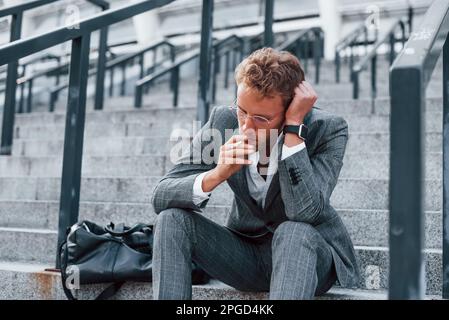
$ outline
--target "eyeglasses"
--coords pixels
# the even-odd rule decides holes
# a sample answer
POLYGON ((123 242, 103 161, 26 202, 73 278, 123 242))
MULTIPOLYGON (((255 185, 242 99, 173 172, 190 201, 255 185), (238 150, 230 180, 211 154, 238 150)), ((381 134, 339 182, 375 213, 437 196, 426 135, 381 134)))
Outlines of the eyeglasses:
POLYGON ((243 122, 249 117, 253 120, 255 125, 259 127, 264 127, 269 126, 269 124, 274 120, 272 119, 267 119, 266 117, 260 116, 257 115, 253 116, 248 115, 245 111, 240 108, 237 103, 237 100, 234 100, 233 104, 229 107, 237 116, 240 121, 243 122))

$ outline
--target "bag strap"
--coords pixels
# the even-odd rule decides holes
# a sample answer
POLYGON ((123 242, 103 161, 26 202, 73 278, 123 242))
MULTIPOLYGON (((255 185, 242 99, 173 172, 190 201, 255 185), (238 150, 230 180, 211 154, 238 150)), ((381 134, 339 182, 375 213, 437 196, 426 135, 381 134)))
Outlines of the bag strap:
POLYGON ((153 226, 152 225, 141 223, 137 223, 139 224, 136 224, 128 230, 120 232, 113 230, 114 226, 115 225, 111 224, 105 227, 104 230, 114 236, 125 236, 133 233, 144 228, 148 228, 153 226))
POLYGON ((95 299, 96 300, 106 300, 111 297, 115 295, 125 282, 117 282, 112 284, 103 290, 95 299))

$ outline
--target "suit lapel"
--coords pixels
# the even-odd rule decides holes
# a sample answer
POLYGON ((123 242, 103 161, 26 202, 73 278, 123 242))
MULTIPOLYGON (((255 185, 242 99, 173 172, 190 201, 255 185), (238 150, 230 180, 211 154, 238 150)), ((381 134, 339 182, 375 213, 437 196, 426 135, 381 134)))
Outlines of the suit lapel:
MULTIPOLYGON (((265 206, 263 210, 265 213, 272 203, 276 198, 280 191, 279 172, 279 170, 277 170, 272 179, 268 190, 267 193, 265 201, 265 206)), ((282 151, 282 147, 284 143, 284 136, 283 134, 280 140, 279 139, 278 148, 278 161, 281 161, 282 151)), ((304 119, 304 124, 310 128, 310 123, 309 123, 311 115, 311 112, 309 112, 304 119)), ((311 135, 312 134, 309 134, 309 139, 311 135)), ((309 148, 312 146, 308 146, 309 148)))

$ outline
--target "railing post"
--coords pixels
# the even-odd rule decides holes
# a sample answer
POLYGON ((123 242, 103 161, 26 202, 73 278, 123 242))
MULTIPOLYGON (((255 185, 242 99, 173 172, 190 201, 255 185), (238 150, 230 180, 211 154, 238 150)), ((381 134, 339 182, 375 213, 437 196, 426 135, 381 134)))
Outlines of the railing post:
POLYGON ((447 36, 443 49, 443 179, 443 222, 443 242, 442 246, 443 250, 443 290, 442 295, 444 299, 449 299, 449 36, 447 36))
POLYGON ((100 29, 100 36, 98 54, 98 60, 96 76, 96 84, 95 97, 94 110, 102 110, 104 103, 104 93, 106 65, 107 40, 108 36, 108 29, 109 28, 105 27, 100 29))
POLYGON ((340 72, 341 62, 340 55, 338 49, 335 52, 335 69, 336 83, 339 83, 340 81, 340 72))
MULTIPOLYGON (((86 96, 89 62, 90 33, 72 40, 72 46, 69 81, 68 100, 66 118, 61 188, 58 234, 58 248, 64 240, 67 228, 77 222, 79 211, 80 190, 81 178, 84 130, 86 102, 86 96)), ((57 269, 60 267, 59 257, 56 258, 57 269)))
POLYGON ((368 29, 365 25, 364 32, 364 39, 365 43, 364 44, 364 55, 367 55, 368 53, 368 29))
POLYGON ((140 79, 144 77, 145 75, 144 58, 144 54, 141 54, 139 57, 139 64, 140 70, 139 77, 140 79))
POLYGON ((350 82, 352 82, 354 81, 353 77, 353 73, 352 71, 354 66, 354 62, 353 47, 352 43, 351 43, 349 48, 350 48, 349 64, 349 68, 350 82))
POLYGON ((126 90, 126 62, 125 62, 121 65, 122 71, 122 78, 120 88, 120 96, 125 96, 126 90))
POLYGON ((142 85, 137 85, 135 88, 134 106, 136 108, 140 108, 142 106, 143 90, 142 85))
POLYGON ((178 106, 179 87, 179 66, 177 66, 177 67, 173 69, 173 90, 174 88, 173 95, 173 106, 176 107, 178 106))
MULTIPOLYGON (((60 83, 60 72, 62 70, 58 68, 57 71, 56 75, 55 86, 58 87, 60 83)), ((59 57, 56 58, 57 62, 57 66, 60 67, 61 58, 59 57)), ((56 100, 56 102, 59 96, 59 92, 58 91, 55 97, 56 100)))
POLYGON ((356 72, 351 69, 351 77, 353 85, 353 99, 358 99, 359 97, 359 72, 356 72))
POLYGON ((210 85, 210 81, 212 53, 212 42, 213 0, 203 0, 202 11, 201 39, 200 50, 199 71, 200 69, 199 77, 198 96, 197 119, 202 127, 207 121, 209 116, 210 92, 211 94, 210 85))
POLYGON ((56 93, 59 91, 52 90, 54 91, 50 91, 50 95, 49 108, 49 112, 54 112, 56 103, 56 93))
POLYGON ((408 8, 408 20, 409 32, 411 35, 413 24, 413 8, 414 7, 410 6, 408 8))
MULTIPOLYGON (((170 45, 169 53, 171 62, 174 63, 175 61, 175 53, 174 46, 170 45)), ((174 86, 173 75, 174 74, 170 73, 170 91, 174 91, 174 86)), ((146 88, 145 93, 148 93, 148 89, 147 90, 146 88)), ((153 55, 154 58, 155 54, 155 52, 153 55)), ((154 65, 153 66, 154 68, 154 65)))
MULTIPOLYGON (((25 85, 23 81, 20 84, 20 93, 19 108, 18 113, 23 113, 24 111, 24 97, 25 85)), ((21 73, 21 77, 23 77, 25 76, 25 72, 24 71, 21 73)))
POLYGON ((390 34, 389 39, 390 52, 389 55, 389 61, 390 67, 393 63, 395 58, 395 39, 394 30, 393 33, 390 34))
POLYGON ((229 86, 229 80, 230 62, 230 53, 228 50, 225 55, 225 64, 224 87, 226 90, 229 86))
MULTIPOLYGON (((0 155, 10 155, 12 150, 13 136, 15 112, 16 93, 18 69, 18 61, 16 60, 8 64, 4 103, 2 126, 2 132, 0 150, 0 155)), ((21 35, 22 19, 22 13, 12 14, 10 33, 10 42, 12 42, 19 39, 21 35)))
POLYGON ((424 130, 425 91, 423 85, 423 76, 421 68, 410 68, 394 69, 390 72, 390 83, 391 109, 390 155, 389 210, 390 214, 389 245, 390 268, 389 273, 389 299, 422 299, 425 292, 425 267, 423 250, 424 244, 424 227, 425 223, 423 190, 425 181, 423 168, 424 130))
POLYGON ((218 67, 217 69, 218 63, 217 65, 218 58, 218 54, 217 49, 215 49, 213 55, 214 53, 214 57, 212 65, 212 103, 216 103, 216 99, 217 83, 217 79, 218 67))
POLYGON ((314 33, 314 38, 315 36, 314 43, 314 48, 313 52, 314 56, 315 72, 315 83, 318 84, 320 79, 320 71, 321 51, 321 34, 319 30, 315 30, 314 33))
POLYGON ((28 83, 28 87, 27 104, 27 112, 30 113, 31 113, 32 109, 32 97, 33 83, 33 79, 30 79, 28 83))
POLYGON ((269 47, 273 46, 274 42, 273 29, 273 24, 274 4, 274 0, 265 0, 265 15, 264 28, 265 26, 264 33, 264 45, 268 47, 269 47))
POLYGON ((309 45, 310 41, 309 34, 308 31, 304 36, 303 54, 304 64, 303 63, 304 69, 304 71, 307 75, 308 71, 309 52, 309 45))
POLYGON ((111 67, 109 73, 110 71, 110 83, 109 92, 109 96, 112 97, 114 93, 114 69, 115 68, 111 67))
POLYGON ((377 56, 376 54, 372 57, 371 62, 371 113, 374 114, 375 112, 375 100, 377 96, 377 56))
POLYGON ((374 100, 377 96, 377 55, 374 55, 371 60, 371 99, 374 100))

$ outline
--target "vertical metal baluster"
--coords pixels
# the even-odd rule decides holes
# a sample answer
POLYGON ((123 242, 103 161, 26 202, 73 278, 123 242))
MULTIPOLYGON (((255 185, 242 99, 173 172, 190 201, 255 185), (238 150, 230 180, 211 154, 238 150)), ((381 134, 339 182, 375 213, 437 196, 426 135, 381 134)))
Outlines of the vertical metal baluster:
MULTIPOLYGON (((86 95, 89 61, 90 33, 72 40, 72 46, 70 68, 68 98, 66 117, 63 162, 61 188, 58 233, 58 248, 65 239, 66 235, 66 229, 77 222, 79 213, 80 187, 81 182, 82 162, 84 132, 86 101, 86 95)), ((57 268, 60 267, 59 257, 57 257, 57 268)))
MULTIPOLYGON (((7 75, 5 93, 2 126, 2 132, 0 148, 0 155, 10 155, 12 150, 13 135, 15 116, 16 89, 17 85, 18 65, 18 60, 9 63, 7 69, 7 75)), ((20 38, 22 23, 22 13, 12 14, 10 33, 10 43, 20 38)))
POLYGON ((406 68, 402 69, 393 69, 390 73, 391 92, 390 145, 389 216, 389 257, 390 261, 389 280, 389 299, 422 299, 425 291, 424 234, 425 217, 424 210, 424 166, 423 152, 425 148, 424 142, 425 122, 424 116, 425 104, 425 91, 423 87, 423 77, 422 70, 417 68, 406 68))
POLYGON ((449 36, 447 36, 443 49, 443 178, 443 222, 443 242, 442 246, 443 250, 443 291, 442 295, 444 299, 449 299, 449 36))
POLYGON ((201 126, 205 124, 209 117, 209 109, 211 94, 210 81, 212 53, 212 42, 213 0, 203 0, 202 13, 201 38, 200 51, 199 71, 201 70, 199 78, 198 93, 197 120, 200 121, 201 126))

